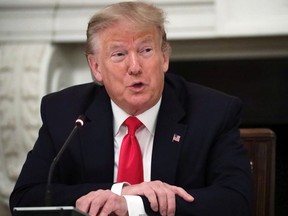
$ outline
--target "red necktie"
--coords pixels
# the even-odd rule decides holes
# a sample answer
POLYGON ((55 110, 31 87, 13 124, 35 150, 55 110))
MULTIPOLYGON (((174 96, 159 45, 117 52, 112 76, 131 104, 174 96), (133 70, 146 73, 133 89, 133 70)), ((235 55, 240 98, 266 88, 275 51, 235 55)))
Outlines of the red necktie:
POLYGON ((135 131, 142 125, 142 122, 140 121, 135 117, 128 117, 124 122, 124 123, 128 128, 128 132, 123 139, 121 146, 119 159, 118 170, 117 182, 128 182, 131 184, 137 184, 143 182, 143 168, 142 155, 140 147, 137 139, 135 135, 135 131))

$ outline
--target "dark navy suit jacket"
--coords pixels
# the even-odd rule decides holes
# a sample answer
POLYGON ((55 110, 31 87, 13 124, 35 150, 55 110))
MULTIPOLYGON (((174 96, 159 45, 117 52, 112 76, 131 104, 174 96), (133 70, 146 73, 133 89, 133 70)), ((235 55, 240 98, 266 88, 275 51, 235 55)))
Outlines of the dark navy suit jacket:
MULTIPOLYGON (((251 209, 251 177, 249 161, 241 142, 238 128, 239 126, 242 104, 239 99, 199 85, 187 82, 179 77, 166 74, 162 100, 157 120, 152 157, 151 180, 159 180, 182 187, 186 190, 195 198, 195 202, 189 203, 176 196, 177 206, 176 215, 222 215, 250 215, 251 209), (178 137, 179 141, 172 140, 174 135, 178 137)), ((88 120, 86 124, 80 128, 63 155, 56 167, 52 189, 54 205, 74 205, 77 198, 91 191, 99 189, 110 189, 113 183, 114 156, 113 121, 110 99, 104 87, 91 83, 68 88, 56 93, 49 94, 42 99, 41 108, 41 113, 43 124, 39 132, 39 136, 33 149, 29 153, 10 199, 10 205, 11 209, 16 206, 36 206, 43 205, 44 201, 47 177, 50 164, 74 126, 75 119, 81 114, 85 114, 88 120)), ((144 207, 149 215, 159 215, 150 209, 148 200, 143 196, 144 207)))

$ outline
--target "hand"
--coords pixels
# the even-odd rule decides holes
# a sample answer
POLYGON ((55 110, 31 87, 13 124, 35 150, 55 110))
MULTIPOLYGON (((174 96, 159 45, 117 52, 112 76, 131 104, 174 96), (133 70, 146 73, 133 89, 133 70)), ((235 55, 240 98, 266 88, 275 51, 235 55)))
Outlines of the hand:
POLYGON ((93 191, 79 198, 76 202, 76 207, 80 210, 84 212, 89 213, 90 216, 106 216, 111 215, 124 216, 128 216, 128 212, 127 205, 125 198, 114 193, 110 190, 96 190, 98 191, 93 191))
POLYGON ((168 184, 161 181, 152 181, 150 182, 144 182, 140 184, 134 185, 125 186, 122 190, 122 195, 143 195, 148 198, 152 210, 156 212, 159 211, 161 215, 175 215, 176 209, 176 200, 175 196, 177 195, 181 197, 185 200, 189 202, 195 201, 194 200, 194 198, 183 189, 183 188, 171 185, 168 184))

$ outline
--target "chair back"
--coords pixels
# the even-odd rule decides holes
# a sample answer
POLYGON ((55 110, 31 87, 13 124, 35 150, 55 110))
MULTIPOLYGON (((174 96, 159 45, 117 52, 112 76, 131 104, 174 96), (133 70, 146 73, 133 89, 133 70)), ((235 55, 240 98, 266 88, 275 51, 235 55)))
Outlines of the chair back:
POLYGON ((270 129, 264 128, 241 128, 240 131, 241 138, 245 147, 248 151, 250 161, 253 180, 254 195, 253 206, 253 216, 274 216, 274 203, 275 181, 275 154, 276 136, 274 132, 270 129))

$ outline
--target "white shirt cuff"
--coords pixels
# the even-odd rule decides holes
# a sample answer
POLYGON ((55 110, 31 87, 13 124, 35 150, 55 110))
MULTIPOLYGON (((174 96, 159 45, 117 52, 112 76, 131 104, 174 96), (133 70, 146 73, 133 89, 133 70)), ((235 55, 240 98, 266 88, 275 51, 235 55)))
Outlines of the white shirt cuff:
POLYGON ((120 183, 116 183, 112 185, 111 190, 112 192, 120 196, 121 196, 123 186, 125 185, 123 184, 128 184, 126 182, 122 182, 120 183))
POLYGON ((143 202, 141 197, 140 196, 130 195, 124 195, 124 197, 126 200, 128 208, 128 211, 129 215, 134 216, 147 216, 146 212, 145 211, 143 202))
MULTIPOLYGON (((129 215, 134 216, 147 216, 142 199, 140 196, 132 195, 124 195, 125 200, 126 199, 128 210, 129 215)), ((123 186, 126 184, 130 184, 126 182, 122 182, 120 183, 116 183, 112 185, 111 190, 114 193, 120 196, 121 196, 123 186)))

